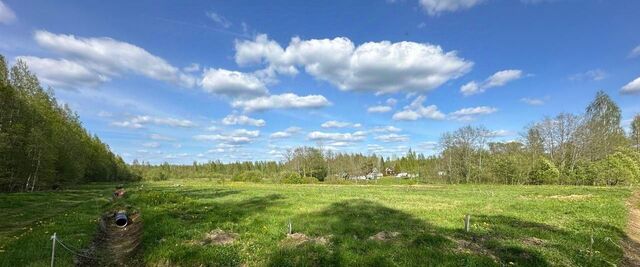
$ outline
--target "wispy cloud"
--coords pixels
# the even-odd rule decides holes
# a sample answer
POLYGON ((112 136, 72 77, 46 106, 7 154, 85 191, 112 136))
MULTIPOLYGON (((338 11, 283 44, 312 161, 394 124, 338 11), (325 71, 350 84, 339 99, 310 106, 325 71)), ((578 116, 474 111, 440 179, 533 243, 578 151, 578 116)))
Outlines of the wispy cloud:
POLYGON ((535 106, 544 105, 544 100, 537 98, 530 98, 524 97, 526 98, 522 98, 519 100, 529 105, 535 106))
POLYGON ((577 73, 569 76, 569 80, 574 81, 584 81, 588 80, 595 81, 599 81, 605 79, 608 75, 606 72, 600 69, 592 69, 594 70, 589 70, 585 72, 581 73, 577 73))
POLYGON ((11 9, 5 4, 1 1, 0 2, 0 24, 9 24, 15 21, 17 18, 13 10, 11 9))
POLYGON ((499 71, 495 73, 484 81, 480 83, 473 81, 468 83, 464 85, 460 88, 460 92, 465 96, 483 93, 490 88, 503 86, 512 81, 520 79, 523 75, 523 71, 519 70, 512 69, 508 70, 499 71))
POLYGON ((215 12, 211 11, 206 13, 206 16, 222 27, 225 28, 229 28, 232 24, 230 21, 223 16, 215 12))

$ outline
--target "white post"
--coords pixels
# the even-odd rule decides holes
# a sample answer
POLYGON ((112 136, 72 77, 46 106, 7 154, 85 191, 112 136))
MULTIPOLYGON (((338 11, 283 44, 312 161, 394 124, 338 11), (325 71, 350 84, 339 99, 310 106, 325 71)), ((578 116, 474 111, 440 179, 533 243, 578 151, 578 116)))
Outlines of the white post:
POLYGON ((54 267, 55 250, 56 240, 56 234, 54 231, 54 233, 51 237, 52 242, 52 246, 51 263, 51 267, 54 267))
POLYGON ((465 224, 465 231, 468 232, 470 231, 470 215, 465 215, 464 226, 465 224))
POLYGON ((288 232, 290 236, 292 233, 292 224, 290 219, 289 222, 288 229, 289 227, 288 232))

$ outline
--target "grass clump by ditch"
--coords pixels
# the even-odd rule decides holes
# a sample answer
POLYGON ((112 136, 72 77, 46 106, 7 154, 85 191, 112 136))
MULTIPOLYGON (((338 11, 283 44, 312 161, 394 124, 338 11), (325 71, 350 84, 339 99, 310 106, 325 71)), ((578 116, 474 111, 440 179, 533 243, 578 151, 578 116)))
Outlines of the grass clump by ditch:
MULTIPOLYGON (((149 182, 129 187, 127 201, 139 208, 144 218, 143 259, 146 265, 191 266, 370 266, 502 266, 601 266, 621 263, 622 253, 619 244, 624 235, 627 215, 624 203, 632 190, 621 187, 609 187, 458 185, 420 185, 368 186, 315 184, 306 185, 255 184, 228 182, 224 185, 203 181, 184 180, 176 181, 149 182), (471 214, 470 232, 464 231, 463 217, 471 214), (215 243, 222 236, 226 242, 215 243), (287 235, 290 222, 292 235, 287 235)), ((0 266, 46 266, 51 248, 48 238, 53 231, 74 241, 73 245, 81 247, 88 244, 99 214, 95 202, 103 206, 109 193, 106 186, 96 185, 62 192, 0 195, 1 205, 21 224, 0 222, 2 248, 0 266), (55 204, 56 210, 46 211, 47 207, 39 204, 46 199, 55 204), (71 220, 65 213, 75 214, 71 220), (48 223, 35 223, 42 220, 48 223)), ((71 264, 73 258, 60 251, 60 265, 71 264)))

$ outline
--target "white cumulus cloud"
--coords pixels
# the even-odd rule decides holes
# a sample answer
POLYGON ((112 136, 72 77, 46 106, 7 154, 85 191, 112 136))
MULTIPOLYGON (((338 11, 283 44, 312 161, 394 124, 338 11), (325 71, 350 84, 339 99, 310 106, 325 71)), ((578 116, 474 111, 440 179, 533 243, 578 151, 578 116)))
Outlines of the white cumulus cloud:
MULTIPOLYGON (((150 53, 144 49, 135 45, 106 37, 97 37, 91 38, 77 37, 73 35, 56 34, 40 30, 35 32, 34 37, 35 41, 41 46, 54 52, 61 54, 66 60, 75 62, 94 72, 98 73, 107 77, 119 76, 129 72, 145 76, 149 78, 173 83, 185 87, 191 87, 195 85, 196 79, 192 76, 184 73, 178 68, 173 66, 163 59, 150 53)), ((58 82, 61 84, 73 84, 73 82, 63 80, 58 82)))
POLYGON ((15 59, 24 61, 43 83, 52 87, 73 88, 83 88, 87 87, 94 88, 111 79, 108 76, 91 69, 77 62, 64 59, 57 59, 43 58, 28 56, 22 56, 15 59))
POLYGON ((362 131, 358 131, 351 133, 344 133, 326 132, 314 131, 309 133, 307 137, 311 140, 316 141, 333 141, 354 142, 361 141, 366 138, 366 132, 362 131))
POLYGON ((639 77, 622 87, 620 92, 624 94, 636 94, 640 93, 640 77, 639 77))
POLYGON ((224 145, 234 147, 232 146, 239 145, 249 143, 255 140, 255 138, 259 137, 260 133, 258 130, 251 131, 244 129, 239 129, 232 132, 224 134, 202 135, 197 135, 193 137, 195 140, 202 141, 215 141, 219 142, 224 145))
POLYGON ((412 121, 425 118, 425 119, 429 119, 440 120, 445 118, 445 114, 438 110, 438 107, 435 105, 430 105, 425 107, 423 104, 426 99, 426 96, 418 96, 409 106, 405 106, 403 110, 396 113, 391 117, 395 120, 399 120, 412 121))
POLYGON ((291 137, 294 134, 298 133, 303 130, 299 127, 298 127, 293 126, 288 128, 283 131, 279 131, 275 132, 270 135, 270 138, 275 139, 279 139, 291 137))
POLYGON ((264 96, 251 99, 246 99, 236 100, 231 103, 234 108, 241 108, 246 112, 261 111, 273 109, 289 109, 312 108, 319 108, 327 106, 331 104, 323 95, 313 95, 301 96, 291 93, 284 93, 284 94, 264 96))
POLYGON ((367 109, 367 112, 370 113, 384 113, 388 112, 392 110, 392 107, 388 106, 384 106, 378 105, 380 106, 372 106, 367 109))
POLYGON ((523 76, 523 71, 519 70, 512 69, 506 70, 499 71, 495 73, 491 76, 487 78, 484 82, 479 83, 475 81, 472 81, 462 86, 460 90, 463 95, 467 96, 482 93, 490 88, 503 86, 512 81, 519 79, 523 76))
POLYGON ((340 121, 331 120, 323 123, 321 125, 322 128, 341 128, 352 127, 357 128, 363 126, 359 123, 344 122, 340 121))
POLYGON ((222 119, 222 123, 225 125, 247 125, 259 127, 265 126, 266 124, 265 120, 261 119, 259 119, 251 118, 245 115, 244 115, 231 114, 222 119))
POLYGON ((233 97, 253 97, 265 95, 268 93, 266 86, 262 81, 253 75, 236 71, 231 71, 223 69, 207 69, 204 73, 200 84, 203 89, 208 92, 221 95, 233 97))
POLYGON ((497 108, 486 106, 480 106, 476 107, 464 108, 453 112, 449 114, 449 117, 456 120, 464 121, 468 121, 472 120, 477 116, 482 115, 486 115, 494 113, 497 111, 497 108))
POLYGON ((128 128, 137 129, 142 128, 146 125, 151 124, 163 126, 188 128, 192 127, 196 124, 189 120, 166 117, 167 118, 159 117, 155 117, 143 115, 139 115, 141 116, 136 116, 129 119, 128 120, 112 122, 111 124, 114 126, 128 128))
POLYGON ((425 43, 405 42, 392 43, 388 41, 374 42, 369 42, 356 46, 349 38, 339 37, 332 39, 317 39, 303 40, 294 36, 286 49, 264 35, 258 35, 254 41, 236 41, 236 62, 241 65, 264 64, 268 67, 262 71, 271 76, 278 74, 296 74, 301 67, 306 72, 317 79, 326 81, 345 91, 359 91, 381 93, 410 92, 425 92, 436 88, 448 81, 459 77, 471 70, 473 63, 460 58, 455 51, 446 52, 439 46, 425 43))

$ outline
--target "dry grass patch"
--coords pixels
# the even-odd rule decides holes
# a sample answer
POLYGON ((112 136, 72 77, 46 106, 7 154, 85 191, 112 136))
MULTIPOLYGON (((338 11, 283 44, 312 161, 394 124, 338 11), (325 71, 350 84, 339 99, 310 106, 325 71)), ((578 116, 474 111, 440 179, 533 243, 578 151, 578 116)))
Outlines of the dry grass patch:
POLYGON ((398 237, 401 234, 398 232, 394 232, 382 231, 370 237, 369 236, 369 240, 383 241, 389 241, 394 239, 398 237))
POLYGON ((298 246, 309 243, 312 244, 325 245, 329 244, 331 236, 323 237, 325 236, 317 237, 310 237, 302 233, 294 233, 292 234, 287 234, 286 238, 282 241, 282 244, 286 246, 298 246))
POLYGON ((582 195, 573 194, 571 195, 556 195, 550 196, 547 198, 562 200, 574 201, 575 200, 584 200, 592 197, 594 196, 590 194, 582 195))
POLYGON ((521 240, 522 242, 523 243, 530 246, 541 246, 546 244, 547 242, 548 241, 535 237, 528 237, 521 240))
POLYGON ((230 232, 226 232, 220 229, 215 229, 206 234, 202 240, 198 241, 192 241, 188 243, 196 245, 228 245, 234 243, 238 237, 237 233, 230 232))

